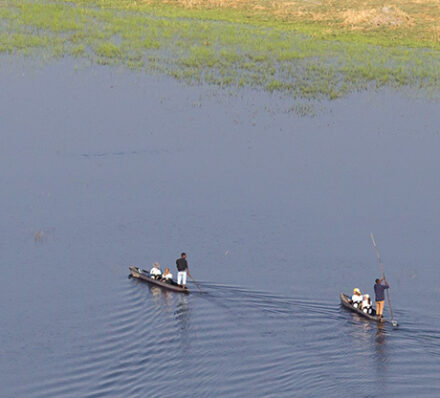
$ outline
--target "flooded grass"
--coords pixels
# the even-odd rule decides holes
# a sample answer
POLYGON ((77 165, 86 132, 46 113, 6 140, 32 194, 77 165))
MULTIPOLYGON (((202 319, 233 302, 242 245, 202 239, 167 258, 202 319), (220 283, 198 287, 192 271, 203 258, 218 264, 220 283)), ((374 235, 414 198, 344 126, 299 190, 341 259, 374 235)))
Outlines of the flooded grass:
POLYGON ((345 1, 318 1, 308 4, 302 2, 234 1, 190 1, 182 0, 172 3, 154 1, 140 2, 123 0, 81 1, 37 1, 12 0, 0 4, 0 53, 42 54, 46 57, 72 56, 101 64, 124 65, 129 68, 167 74, 192 83, 205 82, 221 86, 256 87, 271 91, 283 91, 302 98, 337 98, 351 92, 373 86, 378 87, 389 86, 393 87, 410 86, 434 92, 440 87, 440 58, 439 27, 440 9, 431 2, 421 0, 416 4, 408 1, 385 7, 371 0, 350 2, 350 9, 345 1))

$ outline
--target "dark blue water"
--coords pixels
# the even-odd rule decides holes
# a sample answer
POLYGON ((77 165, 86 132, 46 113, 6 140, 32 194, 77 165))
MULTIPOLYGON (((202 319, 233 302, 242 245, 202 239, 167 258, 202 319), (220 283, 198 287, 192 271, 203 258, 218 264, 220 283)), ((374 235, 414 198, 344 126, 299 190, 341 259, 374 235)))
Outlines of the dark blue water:
POLYGON ((367 92, 329 103, 313 104, 320 111, 313 117, 299 117, 292 110, 293 100, 250 90, 231 93, 208 87, 188 87, 168 79, 103 67, 75 67, 69 60, 37 68, 30 61, 2 58, 0 73, 0 246, 1 260, 0 397, 375 397, 440 397, 440 318, 437 307, 440 300, 440 211, 440 116, 438 103, 393 92, 367 92), (377 326, 339 307, 339 292, 358 287, 369 294, 380 271, 368 232, 374 231, 390 282, 392 302, 400 327, 377 326), (175 271, 174 261, 182 250, 187 251, 191 271, 205 293, 200 295, 193 284, 189 297, 167 292, 127 278, 131 263, 147 268, 155 260, 175 271))

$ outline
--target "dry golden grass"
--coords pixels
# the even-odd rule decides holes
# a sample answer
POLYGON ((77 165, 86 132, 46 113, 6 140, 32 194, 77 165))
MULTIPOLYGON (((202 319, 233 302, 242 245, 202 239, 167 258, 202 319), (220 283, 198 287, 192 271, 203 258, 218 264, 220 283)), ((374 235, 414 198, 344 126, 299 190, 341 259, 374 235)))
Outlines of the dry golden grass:
POLYGON ((147 2, 162 2, 192 9, 236 9, 251 13, 272 15, 287 21, 306 23, 322 23, 331 31, 339 29, 345 29, 357 31, 372 31, 380 29, 412 31, 415 36, 423 40, 433 40, 438 42, 440 23, 440 0, 392 0, 388 1, 378 0, 292 0, 287 1, 279 0, 275 1, 271 0, 143 0, 147 2))
POLYGON ((378 27, 389 27, 412 26, 414 25, 414 18, 396 7, 390 6, 385 6, 380 9, 375 8, 360 10, 348 10, 341 13, 343 20, 343 24, 353 29, 371 28, 378 27))
MULTIPOLYGON (((165 0, 162 2, 173 5, 177 5, 192 9, 213 9, 220 8, 243 9, 256 9, 260 8, 265 9, 258 1, 248 0, 165 0)), ((152 2, 149 0, 143 0, 147 3, 152 2)))

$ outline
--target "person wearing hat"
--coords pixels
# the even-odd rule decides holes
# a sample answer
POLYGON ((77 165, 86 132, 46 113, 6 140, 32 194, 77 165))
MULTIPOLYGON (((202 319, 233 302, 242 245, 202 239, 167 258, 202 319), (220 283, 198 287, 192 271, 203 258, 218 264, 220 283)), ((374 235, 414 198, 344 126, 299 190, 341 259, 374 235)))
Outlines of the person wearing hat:
POLYGON ((158 262, 154 262, 153 265, 153 266, 150 271, 150 277, 154 279, 160 279, 162 275, 162 271, 160 269, 160 265, 158 262))
POLYGON ((377 279, 376 278, 374 287, 376 303, 376 315, 379 317, 383 317, 384 303, 384 291, 389 288, 389 283, 385 280, 385 276, 381 279, 377 279), (381 281, 385 281, 385 285, 382 285, 381 281))
POLYGON ((373 311, 371 301, 369 294, 364 294, 363 296, 362 307, 362 311, 367 314, 372 315, 373 313, 373 311))
POLYGON ((362 303, 362 296, 360 291, 358 288, 354 288, 356 289, 353 289, 353 294, 351 298, 351 303, 355 308, 359 308, 360 310, 362 303))

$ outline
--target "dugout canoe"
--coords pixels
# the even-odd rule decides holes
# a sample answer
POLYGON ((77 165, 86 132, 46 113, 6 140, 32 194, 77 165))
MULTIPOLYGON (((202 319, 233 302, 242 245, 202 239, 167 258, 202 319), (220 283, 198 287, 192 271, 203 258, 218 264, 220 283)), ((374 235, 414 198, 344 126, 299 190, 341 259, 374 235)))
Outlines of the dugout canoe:
POLYGON ((348 309, 359 314, 360 315, 370 320, 375 321, 379 323, 383 323, 386 321, 385 318, 380 318, 374 315, 370 315, 365 313, 361 310, 357 308, 356 308, 350 303, 349 298, 348 296, 343 293, 340 293, 340 296, 341 304, 348 309))
POLYGON ((146 282, 152 285, 176 292, 187 294, 190 292, 188 288, 183 288, 183 287, 158 280, 150 278, 148 274, 144 272, 139 270, 138 268, 134 266, 130 266, 129 269, 132 277, 146 282))

